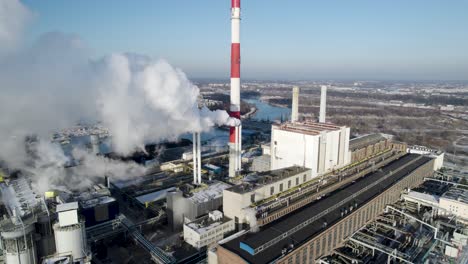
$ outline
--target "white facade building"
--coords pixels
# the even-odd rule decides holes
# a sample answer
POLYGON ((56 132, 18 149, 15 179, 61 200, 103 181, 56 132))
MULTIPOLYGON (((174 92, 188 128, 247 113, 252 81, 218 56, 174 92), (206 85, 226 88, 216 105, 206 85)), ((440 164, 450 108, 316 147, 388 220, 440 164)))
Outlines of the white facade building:
POLYGON ((350 129, 344 126, 340 127, 329 123, 318 123, 306 121, 292 123, 288 122, 278 125, 273 125, 271 139, 271 169, 274 170, 292 166, 299 166, 311 169, 313 177, 347 165, 350 161, 349 148, 350 129))
POLYGON ((184 236, 184 240, 189 244, 198 249, 208 245, 213 244, 223 239, 225 234, 235 230, 234 220, 223 216, 222 212, 216 210, 209 213, 209 215, 202 217, 192 222, 184 224, 183 231, 184 236))
POLYGON ((424 146, 420 146, 414 145, 409 147, 408 148, 408 153, 412 153, 416 154, 425 155, 435 158, 434 163, 434 171, 436 171, 440 170, 443 166, 444 159, 444 155, 445 153, 439 150, 433 149, 424 146))
MULTIPOLYGON (((468 190, 465 190, 456 188, 452 188, 439 198, 439 207, 445 210, 450 212, 465 221, 468 221, 468 190)), ((443 214, 446 213, 442 210, 439 210, 439 214, 443 214)))
POLYGON ((313 179, 311 170, 302 167, 294 166, 293 167, 285 168, 278 170, 259 173, 258 175, 245 177, 246 182, 228 188, 223 191, 223 210, 226 216, 235 220, 236 223, 250 223, 255 220, 255 214, 252 215, 250 205, 268 198, 300 185, 313 179))

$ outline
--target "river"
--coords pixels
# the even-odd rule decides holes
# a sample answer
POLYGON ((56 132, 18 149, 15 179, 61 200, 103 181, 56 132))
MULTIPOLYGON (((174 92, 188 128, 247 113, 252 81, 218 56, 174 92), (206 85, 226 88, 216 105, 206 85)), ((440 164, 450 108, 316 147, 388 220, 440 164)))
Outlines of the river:
MULTIPOLYGON (((251 119, 261 121, 267 120, 272 121, 277 120, 281 120, 281 118, 289 119, 291 113, 291 109, 289 108, 280 107, 271 105, 258 99, 247 99, 243 101, 245 101, 256 106, 257 110, 251 119)), ((215 146, 226 146, 228 139, 228 131, 223 129, 215 128, 207 132, 202 133, 201 138, 202 141, 209 141, 208 145, 215 146)), ((192 140, 192 134, 187 134, 180 137, 192 140)), ((243 128, 242 134, 245 135, 253 132, 243 128)))
MULTIPOLYGON (((289 119, 291 111, 291 109, 282 107, 273 106, 265 102, 263 102, 258 99, 247 99, 246 102, 247 102, 256 106, 257 110, 251 119, 261 121, 267 120, 271 121, 278 120, 282 118, 289 119)), ((229 132, 225 129, 215 128, 207 132, 203 132, 201 135, 201 140, 210 146, 223 148, 227 146, 229 132)), ((84 147, 90 144, 90 136, 72 137, 69 144, 64 144, 62 147, 67 155, 69 155, 73 147, 80 146, 84 147)), ((100 153, 108 153, 112 151, 112 148, 110 138, 101 139, 100 148, 100 153)), ((192 133, 188 133, 181 136, 181 138, 192 140, 192 133)), ((243 129, 242 134, 247 135, 254 132, 247 129, 243 129)))

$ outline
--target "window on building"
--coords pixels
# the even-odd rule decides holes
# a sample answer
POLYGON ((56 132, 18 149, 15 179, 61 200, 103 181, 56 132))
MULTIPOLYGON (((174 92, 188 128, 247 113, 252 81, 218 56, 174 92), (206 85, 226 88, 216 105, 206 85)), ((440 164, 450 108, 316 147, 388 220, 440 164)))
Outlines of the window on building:
POLYGON ((288 189, 291 188, 291 180, 289 180, 288 183, 288 189))
POLYGON ((251 202, 251 203, 255 203, 255 194, 251 194, 251 200, 250 198, 251 202))
POLYGON ((337 227, 334 231, 333 229, 333 247, 334 247, 338 244, 337 242, 339 229, 337 227))
POLYGON ((303 177, 303 182, 306 182, 307 178, 306 174, 304 174, 303 177))
POLYGON ((315 253, 315 257, 318 257, 319 256, 321 252, 320 253, 321 247, 321 241, 319 238, 316 242, 316 246, 315 250, 316 248, 315 253))
POLYGON ((322 246, 322 254, 326 252, 327 251, 326 242, 326 237, 324 234, 322 237, 322 244, 321 242, 322 246))
POLYGON ((273 185, 270 189, 270 195, 273 195, 274 193, 274 187, 273 185))
POLYGON ((283 190, 283 183, 281 183, 279 189, 280 187, 280 192, 284 191, 283 190))
POLYGON ((307 263, 312 263, 312 261, 314 253, 313 248, 314 250, 314 244, 315 246, 316 242, 312 242, 311 244, 310 242, 309 249, 309 262, 307 263))
POLYGON ((297 177, 296 180, 296 185, 299 185, 299 177, 297 177))

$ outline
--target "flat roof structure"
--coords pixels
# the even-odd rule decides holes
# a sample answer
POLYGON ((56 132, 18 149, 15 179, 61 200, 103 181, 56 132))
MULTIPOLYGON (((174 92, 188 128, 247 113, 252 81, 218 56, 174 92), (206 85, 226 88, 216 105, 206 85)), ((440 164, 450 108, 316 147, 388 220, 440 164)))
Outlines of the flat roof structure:
POLYGON ((349 145, 349 149, 352 151, 366 147, 371 144, 374 144, 381 141, 386 139, 382 134, 378 133, 376 134, 370 134, 362 136, 352 139, 350 139, 349 145))
POLYGON ((197 233, 199 234, 203 234, 211 230, 215 227, 233 220, 229 218, 224 216, 220 219, 218 220, 214 220, 208 215, 206 215, 202 217, 191 222, 186 224, 186 226, 193 230, 197 233))
POLYGON ((223 182, 214 182, 206 187, 206 188, 200 190, 192 193, 192 195, 187 199, 190 199, 193 203, 198 204, 207 202, 213 199, 219 198, 222 197, 223 191, 223 190, 228 188, 232 186, 228 184, 223 182))
POLYGON ((298 166, 293 166, 276 170, 255 173, 246 177, 243 182, 237 185, 231 187, 226 190, 228 190, 236 193, 240 193, 240 194, 252 191, 261 187, 267 184, 270 184, 284 179, 293 176, 310 170, 310 169, 298 166))
POLYGON ((431 158, 413 154, 409 154, 384 167, 380 170, 361 178, 355 182, 329 194, 321 199, 305 207, 277 220, 265 226, 258 233, 248 233, 221 245, 223 247, 233 252, 241 257, 249 263, 268 263, 280 257, 282 249, 293 243, 296 248, 306 242, 321 232, 326 230, 325 226, 330 226, 341 219, 341 211, 343 206, 330 210, 321 217, 298 230, 297 227, 333 207, 354 194, 361 192, 358 196, 354 198, 351 202, 360 207, 379 194, 403 178, 410 173, 431 160, 431 158), (255 251, 267 243, 277 238, 282 236, 283 234, 284 238, 255 254, 255 251), (284 236, 287 232, 291 232, 291 234, 284 236))
POLYGON ((339 130, 343 127, 342 126, 338 126, 334 124, 330 123, 320 123, 309 121, 304 121, 300 122, 285 122, 280 124, 276 124, 272 125, 273 128, 286 131, 295 132, 302 134, 313 135, 320 135, 322 131, 323 132, 328 131, 334 131, 339 130))
POLYGON ((167 195, 168 192, 176 190, 176 188, 175 187, 171 187, 169 188, 153 192, 136 197, 137 200, 142 204, 144 204, 148 202, 153 202, 166 199, 167 195))
POLYGON ((447 192, 442 195, 442 197, 446 199, 455 200, 463 203, 467 203, 468 205, 468 190, 461 189, 451 187, 447 192))

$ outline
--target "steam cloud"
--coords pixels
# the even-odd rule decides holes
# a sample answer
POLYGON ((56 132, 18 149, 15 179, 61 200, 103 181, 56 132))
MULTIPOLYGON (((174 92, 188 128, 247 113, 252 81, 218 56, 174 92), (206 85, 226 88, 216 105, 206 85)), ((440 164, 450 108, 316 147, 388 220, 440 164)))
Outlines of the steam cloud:
POLYGON ((73 152, 73 157, 82 161, 78 170, 63 170, 67 158, 59 147, 50 143, 50 135, 54 131, 75 125, 79 120, 100 121, 110 130, 114 150, 121 154, 128 154, 136 150, 143 150, 145 143, 177 138, 182 133, 207 130, 214 125, 232 124, 236 122, 224 111, 199 110, 197 100, 200 89, 191 83, 183 72, 163 60, 156 60, 147 56, 131 54, 112 54, 100 59, 92 59, 85 44, 78 36, 55 32, 43 34, 31 47, 14 50, 21 42, 22 30, 32 17, 31 12, 17 0, 0 0, 0 85, 2 93, 0 100, 0 161, 6 162, 9 167, 26 169, 32 174, 37 190, 42 191, 59 182, 76 183, 86 184, 94 177, 101 176, 105 173, 120 177, 143 173, 145 169, 135 164, 122 163, 95 156, 79 150, 73 152), (38 159, 32 164, 28 165, 27 153, 24 147, 24 137, 32 134, 37 135, 40 142, 34 146, 38 159))

